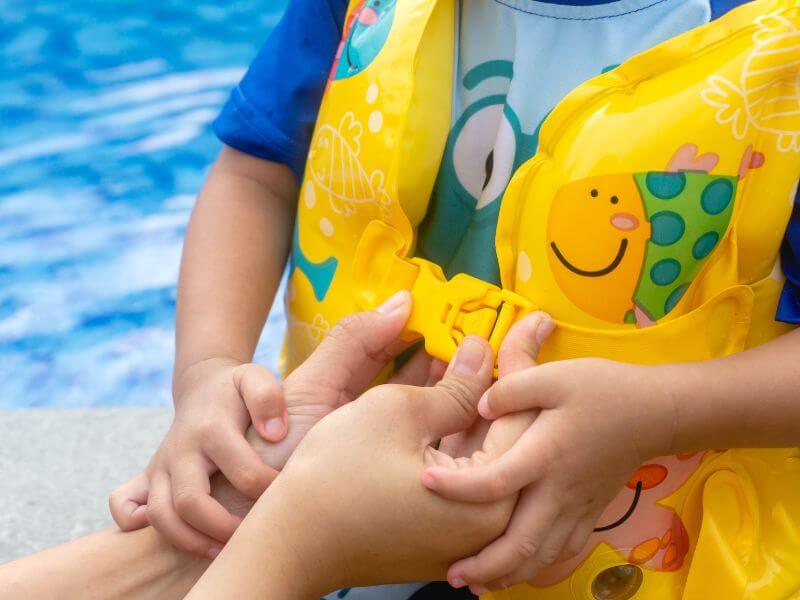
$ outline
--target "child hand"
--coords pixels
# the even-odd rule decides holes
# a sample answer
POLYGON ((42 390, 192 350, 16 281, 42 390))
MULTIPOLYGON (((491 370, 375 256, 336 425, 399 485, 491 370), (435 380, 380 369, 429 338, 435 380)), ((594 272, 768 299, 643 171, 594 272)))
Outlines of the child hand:
MULTIPOLYGON (((407 294, 402 294, 392 303, 391 299, 378 311, 351 316, 338 324, 313 355, 287 378, 282 389, 278 386, 273 395, 280 396, 281 406, 285 402, 289 433, 277 444, 258 444, 253 435, 247 435, 250 442, 258 447, 258 453, 247 444, 247 453, 255 455, 261 465, 274 475, 275 471, 262 464, 261 459, 276 470, 282 468, 296 446, 308 430, 322 417, 359 394, 406 344, 396 341, 410 311, 410 299, 407 294)), ((208 556, 215 555, 234 530, 240 519, 218 511, 199 514, 197 507, 211 506, 222 508, 210 496, 206 482, 193 488, 182 488, 180 497, 174 487, 176 476, 171 474, 185 467, 187 453, 176 452, 175 448, 183 448, 172 441, 174 426, 146 470, 112 495, 112 511, 131 513, 130 505, 147 502, 147 513, 142 508, 134 511, 150 521, 171 543, 187 551, 208 556), (156 480, 165 484, 151 490, 148 500, 148 489, 156 480), (136 490, 139 496, 130 500, 136 490)), ((430 360, 424 355, 413 358, 396 377, 400 380, 424 381, 429 377, 430 360)), ((256 371, 248 368, 239 386, 243 391, 249 388, 256 371)), ((212 426, 201 441, 208 443, 216 433, 212 426)), ((250 498, 258 497, 236 486, 234 478, 234 486, 250 498)), ((215 471, 213 460, 209 458, 209 475, 215 471)), ((247 418, 245 414, 240 435, 247 429, 247 418)), ((236 505, 248 505, 245 498, 236 505)), ((226 469, 220 469, 223 475, 228 476, 226 469)))
POLYGON ((444 496, 460 501, 488 502, 521 492, 516 508, 505 534, 478 554, 451 565, 447 578, 456 587, 468 584, 476 594, 532 580, 539 570, 559 560, 565 560, 581 551, 601 514, 639 465, 649 458, 663 454, 669 445, 670 414, 659 414, 666 402, 653 401, 658 391, 649 384, 646 368, 595 359, 569 360, 534 367, 537 345, 543 336, 520 334, 532 325, 525 319, 510 331, 499 357, 513 365, 479 402, 481 416, 495 421, 487 436, 483 450, 467 460, 427 469, 422 483, 444 496), (518 417, 516 423, 504 422, 510 416, 518 417))
POLYGON ((109 502, 114 519, 122 530, 138 529, 150 522, 176 546, 190 552, 207 556, 215 555, 240 522, 211 497, 209 477, 219 469, 239 492, 251 498, 258 498, 278 472, 263 463, 244 437, 251 420, 250 410, 261 414, 270 410, 279 415, 280 427, 264 427, 262 418, 259 434, 269 433, 274 440, 286 435, 286 423, 283 390, 269 370, 260 365, 240 363, 230 359, 211 359, 189 367, 175 385, 175 414, 171 428, 145 470, 112 492, 109 502))

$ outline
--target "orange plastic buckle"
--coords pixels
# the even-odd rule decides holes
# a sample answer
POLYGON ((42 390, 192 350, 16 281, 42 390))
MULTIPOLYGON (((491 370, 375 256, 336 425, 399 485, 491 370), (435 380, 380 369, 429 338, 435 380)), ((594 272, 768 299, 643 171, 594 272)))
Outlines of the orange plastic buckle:
POLYGON ((448 281, 439 265, 420 258, 405 259, 406 244, 398 231, 382 222, 374 221, 367 228, 358 246, 354 263, 354 277, 357 302, 362 309, 372 309, 402 288, 411 292, 413 303, 411 314, 406 324, 403 338, 410 340, 424 338, 427 352, 437 358, 448 362, 465 336, 475 334, 487 340, 496 356, 502 342, 512 325, 518 320, 533 310, 532 304, 522 296, 466 274, 459 274, 448 281))

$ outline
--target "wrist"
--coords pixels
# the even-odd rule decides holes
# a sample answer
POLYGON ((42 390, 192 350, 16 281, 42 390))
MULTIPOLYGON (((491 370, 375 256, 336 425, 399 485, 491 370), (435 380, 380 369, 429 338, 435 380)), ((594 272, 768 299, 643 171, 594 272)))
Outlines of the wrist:
POLYGON ((331 531, 331 521, 324 518, 324 512, 305 486, 294 486, 286 477, 280 476, 255 505, 221 553, 189 596, 193 599, 205 598, 238 597, 245 595, 292 600, 320 597, 343 586, 345 566, 340 559, 337 538, 331 531))
POLYGON ((241 360, 226 356, 213 356, 185 365, 180 369, 176 366, 173 372, 172 388, 173 396, 173 400, 176 404, 179 398, 190 388, 195 380, 200 379, 211 370, 226 368, 233 368, 244 363, 241 360))
POLYGON ((704 370, 708 368, 708 363, 676 363, 647 368, 651 371, 648 376, 654 391, 653 416, 659 422, 650 424, 649 431, 656 432, 652 436, 652 443, 657 446, 658 455, 670 455, 709 449, 711 441, 704 433, 705 428, 703 424, 707 422, 712 404, 711 399, 717 395, 718 382, 713 381, 704 370))

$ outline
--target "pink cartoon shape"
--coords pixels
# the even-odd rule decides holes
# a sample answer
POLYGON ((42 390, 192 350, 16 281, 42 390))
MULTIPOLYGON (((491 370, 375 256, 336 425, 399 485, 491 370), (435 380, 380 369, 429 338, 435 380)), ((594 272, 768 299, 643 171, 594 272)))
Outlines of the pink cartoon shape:
POLYGON ((578 556, 541 571, 534 581, 534 585, 544 587, 556 584, 568 577, 579 567, 600 543, 605 543, 621 554, 623 559, 632 564, 658 571, 674 571, 680 569, 689 550, 689 538, 685 527, 675 511, 658 503, 672 494, 684 484, 697 469, 702 459, 702 452, 684 455, 662 457, 640 467, 630 478, 623 489, 603 512, 593 533, 582 551, 578 556))

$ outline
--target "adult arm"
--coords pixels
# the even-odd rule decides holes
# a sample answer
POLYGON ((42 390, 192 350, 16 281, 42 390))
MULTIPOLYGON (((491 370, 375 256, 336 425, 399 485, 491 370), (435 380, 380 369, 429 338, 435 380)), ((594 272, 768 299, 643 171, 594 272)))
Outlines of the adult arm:
POLYGON ((188 597, 193 599, 230 597, 311 598, 345 586, 358 586, 441 578, 452 560, 467 555, 496 537, 506 525, 515 497, 488 504, 461 504, 441 498, 418 485, 422 470, 436 459, 429 444, 445 436, 468 428, 477 419, 476 402, 491 383, 493 356, 486 342, 471 335, 463 342, 444 378, 432 389, 397 385, 378 386, 323 419, 306 436, 277 480, 261 498, 220 555, 188 597))

